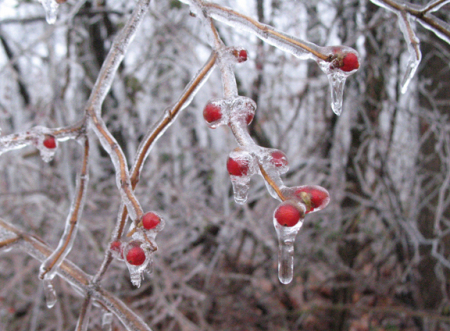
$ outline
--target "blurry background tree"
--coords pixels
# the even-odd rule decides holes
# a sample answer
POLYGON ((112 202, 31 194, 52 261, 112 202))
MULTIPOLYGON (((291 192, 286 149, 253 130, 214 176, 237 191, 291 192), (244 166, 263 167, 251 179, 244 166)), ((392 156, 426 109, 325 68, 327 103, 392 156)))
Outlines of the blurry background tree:
MULTIPOLYGON (((400 93, 400 84, 410 55, 395 14, 368 1, 338 0, 330 1, 224 0, 219 3, 297 37, 322 46, 345 45, 357 49, 361 57, 361 69, 347 80, 342 116, 338 117, 331 111, 328 81, 315 62, 300 60, 250 35, 218 22, 215 26, 226 45, 246 48, 250 59, 235 69, 240 95, 251 97, 259 105, 249 132, 259 145, 285 151, 291 168, 283 177, 287 185, 318 184, 330 190, 331 204, 322 212, 307 216, 296 242, 294 280, 287 286, 277 280, 277 240, 271 218, 277 203, 268 193, 261 177, 253 178, 247 205, 236 205, 225 165, 228 153, 237 145, 229 128, 208 129, 201 112, 209 99, 223 95, 219 70, 215 70, 191 104, 158 141, 143 168, 136 194, 144 208, 161 211, 168 223, 159 235, 153 275, 147 276, 138 290, 132 286, 124 263, 114 261, 102 280, 102 287, 113 293, 155 330, 450 330, 449 272, 450 268, 450 138, 449 123, 450 97, 450 45, 418 24, 414 28, 421 43, 422 61, 405 95, 400 93)), ((136 5, 134 1, 71 0, 60 6, 56 25, 47 25, 42 7, 37 1, 0 1, 0 125, 3 136, 26 131, 36 126, 65 127, 81 121, 89 95, 113 41, 136 5)), ((168 106, 172 105, 211 53, 200 20, 189 15, 189 6, 177 1, 153 1, 118 71, 103 106, 103 118, 129 160, 133 160, 140 140, 168 106)), ((46 164, 32 145, 0 156, 0 218, 56 247, 75 191, 75 178, 80 168, 82 153, 77 142, 60 142, 54 160, 46 164)), ((42 282, 38 279, 40 262, 16 249, 0 254, 0 330, 66 330, 75 327, 84 299, 63 280, 54 278, 58 300, 53 309, 46 309, 42 282)), ((96 138, 92 135, 87 200, 74 246, 68 258, 89 275, 97 273, 109 244, 120 203, 112 162, 96 138)), ((104 308, 100 305, 87 310, 91 330, 101 329, 104 308)), ((444 22, 450 19, 450 4, 433 13, 444 22)), ((105 329, 121 330, 124 326, 115 318, 105 329)))

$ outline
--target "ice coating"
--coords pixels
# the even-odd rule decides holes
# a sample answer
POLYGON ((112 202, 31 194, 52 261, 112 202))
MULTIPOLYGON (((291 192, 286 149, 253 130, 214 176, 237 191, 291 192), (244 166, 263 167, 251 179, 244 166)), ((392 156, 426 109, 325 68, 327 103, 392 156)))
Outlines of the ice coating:
POLYGON ((422 56, 420 49, 420 41, 414 32, 411 26, 411 16, 404 12, 398 12, 398 23, 407 44, 408 50, 410 56, 407 65, 405 73, 401 83, 401 92, 404 93, 407 91, 408 86, 416 71, 420 63, 422 56))
POLYGON ((260 23, 231 10, 227 8, 222 8, 214 4, 205 4, 209 15, 213 18, 237 29, 251 33, 270 44, 301 59, 312 59, 313 57, 309 50, 316 50, 317 46, 312 43, 295 38, 277 30, 270 26, 260 23))
POLYGON ((329 204, 330 200, 329 192, 324 188, 320 186, 316 185, 304 185, 302 186, 290 187, 282 188, 282 192, 284 196, 290 199, 294 199, 299 201, 306 206, 306 213, 310 213, 318 211, 323 209, 329 204))
POLYGON ((89 180, 88 170, 89 148, 88 141, 85 141, 85 147, 82 168, 77 178, 76 192, 71 205, 70 211, 67 217, 63 234, 61 237, 57 247, 49 257, 41 264, 39 277, 51 280, 56 275, 57 269, 72 249, 76 236, 86 197, 86 191, 89 180))
POLYGON ((43 7, 45 12, 47 24, 53 24, 56 22, 57 16, 58 3, 54 0, 39 0, 43 7))
POLYGON ((102 317, 102 331, 110 331, 112 330, 112 326, 113 314, 110 312, 105 312, 102 317))
POLYGON ((144 250, 145 255, 145 259, 143 263, 139 265, 134 265, 129 263, 128 259, 126 257, 125 260, 126 264, 130 274, 130 279, 133 285, 137 287, 140 287, 143 277, 143 273, 147 268, 147 264, 152 260, 150 257, 151 252, 148 251, 145 246, 141 242, 137 241, 133 241, 128 243, 125 247, 123 251, 123 256, 127 257, 128 252, 134 247, 139 246, 144 250))
POLYGON ((51 309, 56 304, 57 300, 56 292, 55 291, 52 281, 49 279, 44 279, 43 282, 44 293, 46 300, 46 304, 47 308, 51 309))
POLYGON ((98 126, 94 125, 92 122, 90 123, 92 128, 97 135, 102 146, 109 155, 115 169, 116 184, 123 202, 126 206, 131 219, 136 220, 138 211, 142 213, 142 209, 131 188, 131 182, 125 155, 115 139, 108 131, 103 121, 100 118, 96 120, 98 126), (103 134, 107 132, 107 137, 103 134), (125 166, 121 167, 121 162, 125 166), (124 175, 124 179, 122 179, 122 175, 124 175))
POLYGON ((357 52, 352 48, 344 46, 333 46, 331 47, 325 47, 321 48, 322 53, 327 54, 332 61, 326 61, 316 58, 318 64, 322 71, 326 74, 329 81, 331 96, 331 106, 334 113, 339 116, 342 112, 343 94, 346 78, 355 72, 359 67, 359 57, 357 52), (352 54, 352 58, 356 58, 356 62, 348 64, 345 62, 347 54, 352 54))
POLYGON ((445 1, 439 0, 433 0, 435 1, 430 1, 427 5, 426 4, 422 10, 422 11, 427 12, 433 12, 437 11, 445 5, 450 3, 450 0, 443 0, 445 1))
POLYGON ((213 99, 208 102, 203 111, 203 115, 205 120, 210 129, 215 129, 220 126, 224 125, 228 125, 230 117, 230 104, 229 100, 223 99, 213 99))
MULTIPOLYGON (((279 224, 275 217, 275 212, 273 218, 273 223, 277 234, 278 242, 278 278, 282 284, 288 284, 292 281, 293 277, 294 247, 295 239, 303 223, 303 218, 295 225, 291 227, 285 226, 279 224)), ((300 204, 297 204, 298 207, 304 211, 305 207, 300 204)))
POLYGON ((232 100, 231 104, 231 108, 230 112, 231 120, 239 122, 242 126, 246 126, 250 124, 254 117, 257 106, 255 102, 250 98, 242 96, 238 96, 232 100))
POLYGON ((255 174, 257 170, 257 166, 256 161, 252 154, 249 150, 241 148, 237 148, 230 153, 227 162, 227 169, 229 173, 233 188, 235 202, 239 204, 243 204, 247 201, 250 181, 251 176, 255 174))

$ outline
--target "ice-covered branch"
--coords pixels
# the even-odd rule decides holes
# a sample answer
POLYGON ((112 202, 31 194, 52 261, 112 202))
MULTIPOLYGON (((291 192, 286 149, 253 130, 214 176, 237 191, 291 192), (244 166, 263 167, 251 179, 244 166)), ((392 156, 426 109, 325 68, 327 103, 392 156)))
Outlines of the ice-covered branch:
POLYGON ((420 42, 413 29, 411 26, 411 17, 416 20, 427 29, 435 33, 440 38, 450 44, 450 25, 435 16, 431 14, 450 2, 449 0, 436 0, 429 3, 422 8, 418 8, 416 5, 404 2, 399 2, 392 0, 371 0, 374 4, 393 12, 398 16, 398 20, 399 26, 403 34, 408 47, 410 58, 408 62, 404 78, 401 83, 401 92, 405 93, 410 82, 416 71, 421 60, 420 42))
POLYGON ((52 280, 56 274, 56 269, 62 262, 70 252, 76 237, 78 226, 84 207, 89 176, 88 173, 89 149, 89 141, 87 135, 84 139, 84 153, 81 170, 77 178, 77 187, 75 196, 71 206, 69 214, 66 220, 64 232, 55 251, 41 264, 39 277, 42 279, 52 280))
MULTIPOLYGON (((248 132, 248 126, 253 119, 256 109, 256 103, 250 98, 239 96, 234 71, 234 64, 244 62, 247 58, 246 50, 238 50, 231 47, 226 47, 220 38, 209 15, 213 15, 210 8, 224 10, 221 6, 204 3, 200 0, 185 0, 191 6, 191 10, 203 21, 211 46, 217 54, 223 87, 223 99, 211 100, 206 106, 203 113, 204 117, 210 128, 215 128, 220 125, 228 125, 232 132, 239 146, 228 155, 227 168, 232 183, 235 201, 241 204, 245 203, 248 195, 250 179, 254 174, 260 174, 264 179, 268 190, 272 197, 282 202, 274 213, 273 223, 278 237, 278 279, 284 284, 290 283, 293 278, 293 262, 295 238, 301 227, 306 213, 319 210, 325 207, 329 201, 329 194, 324 188, 307 186, 301 187, 289 188, 284 185, 280 175, 288 170, 287 158, 283 152, 261 147, 256 144, 248 132)), ((344 53, 341 48, 337 48, 328 55, 317 59, 321 67, 329 75, 336 75, 335 69, 351 72, 358 68, 356 54, 350 52, 344 53)), ((274 43, 275 37, 284 35, 268 28, 259 26, 251 19, 238 15, 239 20, 242 17, 264 32, 262 39, 274 43)), ((338 74, 343 83, 348 74, 338 74)), ((279 42, 276 46, 283 48, 285 44, 279 42)))
MULTIPOLYGON (((115 314, 118 319, 123 323, 128 330, 145 331, 151 331, 151 329, 146 325, 142 319, 138 316, 121 301, 112 294, 99 286, 94 287, 90 285, 91 276, 86 274, 74 264, 65 259, 57 269, 57 274, 81 292, 90 294, 94 300, 96 300, 110 311, 115 314)), ((20 238, 15 246, 24 251, 34 258, 42 262, 52 254, 53 250, 39 238, 27 234, 1 219, 0 220, 0 235, 14 236, 20 238)))
POLYGON ((114 165, 116 173, 116 182, 121 194, 122 200, 128 208, 131 217, 135 220, 141 218, 143 214, 141 207, 131 188, 131 185, 127 162, 124 153, 113 136, 108 130, 101 116, 101 107, 106 96, 109 91, 116 72, 127 50, 135 35, 136 31, 148 8, 150 0, 141 0, 136 5, 130 18, 120 33, 115 39, 111 48, 103 64, 87 104, 86 108, 91 124, 103 147, 109 154, 114 165))
POLYGON ((38 148, 41 153, 42 158, 47 162, 51 160, 56 150, 57 145, 57 141, 62 141, 70 139, 75 139, 84 133, 84 127, 82 122, 81 122, 74 125, 66 127, 52 129, 39 126, 33 128, 25 132, 12 134, 0 137, 0 155, 11 150, 20 149, 29 145, 33 145, 38 148))
MULTIPOLYGON (((174 105, 170 108, 165 110, 157 123, 148 131, 138 147, 137 155, 132 167, 131 178, 132 189, 134 190, 138 184, 142 168, 152 148, 157 141, 170 126, 182 110, 186 108, 203 85, 207 80, 215 67, 217 56, 214 51, 205 64, 197 73, 185 88, 182 94, 174 105)), ((116 242, 122 237, 125 226, 128 213, 127 207, 122 204, 121 205, 115 230, 113 234, 112 242, 116 242)), ((95 283, 99 282, 106 271, 112 259, 111 250, 108 250, 101 267, 97 273, 93 281, 95 283)), ((137 226, 127 234, 131 236, 136 230, 142 226, 142 221, 135 225, 137 226)))
POLYGON ((276 30, 276 29, 235 11, 229 8, 223 7, 217 4, 205 2, 203 4, 210 16, 215 19, 231 26, 251 33, 270 44, 294 55, 299 58, 306 59, 311 59, 316 57, 329 62, 332 60, 328 55, 321 52, 320 47, 308 41, 304 41, 276 30))

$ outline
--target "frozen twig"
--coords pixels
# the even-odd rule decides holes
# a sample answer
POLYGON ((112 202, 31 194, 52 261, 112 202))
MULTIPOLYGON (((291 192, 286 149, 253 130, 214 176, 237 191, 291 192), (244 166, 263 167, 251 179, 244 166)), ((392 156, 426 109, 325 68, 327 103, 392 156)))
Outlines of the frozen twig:
POLYGON ((259 22, 249 17, 235 11, 229 8, 223 7, 217 4, 204 2, 203 5, 207 12, 211 17, 236 28, 238 28, 254 34, 261 39, 292 54, 297 57, 302 58, 309 58, 314 56, 324 61, 331 61, 331 59, 328 55, 321 52, 320 47, 309 42, 301 40, 283 33, 268 25, 259 22))
POLYGON ((426 5, 421 9, 417 9, 417 6, 407 3, 402 3, 392 0, 370 0, 375 4, 397 14, 400 28, 408 45, 408 50, 410 54, 410 58, 408 62, 405 74, 401 84, 401 92, 405 93, 409 83, 414 75, 421 60, 420 42, 411 26, 410 18, 412 17, 418 21, 423 26, 436 34, 440 38, 450 44, 450 25, 430 13, 438 10, 446 4, 450 3, 450 0, 435 0, 426 5))
MULTIPOLYGON (((93 299, 99 302, 116 315, 119 320, 130 330, 143 331, 151 331, 151 329, 146 325, 142 319, 138 316, 121 301, 112 294, 98 285, 94 287, 90 285, 91 276, 85 273, 74 264, 68 260, 64 260, 58 268, 56 273, 80 291, 85 294, 89 293, 93 299)), ((16 246, 41 262, 48 258, 53 251, 50 247, 37 237, 31 236, 23 232, 0 218, 0 227, 3 231, 7 231, 20 238, 16 246)))
MULTIPOLYGON (((206 81, 215 67, 217 56, 214 51, 205 64, 197 73, 184 90, 182 94, 174 106, 164 111, 163 115, 155 126, 150 129, 145 136, 139 146, 134 164, 131 173, 131 182, 133 191, 139 182, 140 174, 145 161, 154 145, 157 141, 173 122, 180 112, 190 104, 195 95, 206 81)), ((117 220, 116 228, 113 235, 112 241, 117 241, 122 237, 128 215, 128 210, 122 203, 117 220)), ((94 283, 99 282, 106 271, 112 259, 111 252, 109 249, 101 266, 94 279, 94 283)), ((142 224, 138 223, 135 228, 128 233, 130 237, 142 224)))
POLYGON ((131 217, 135 220, 141 218, 143 214, 142 209, 132 190, 128 168, 127 161, 123 152, 116 140, 107 128, 101 116, 101 107, 106 96, 109 91, 115 75, 119 66, 123 59, 126 51, 135 36, 136 31, 148 8, 150 0, 141 0, 136 5, 130 18, 120 33, 115 39, 111 48, 103 64, 87 104, 86 109, 90 122, 104 149, 109 153, 114 165, 116 173, 116 183, 121 193, 122 200, 127 207, 131 217))
MULTIPOLYGON (((222 80, 225 98, 232 99, 237 97, 237 87, 234 72, 231 64, 224 58, 226 55, 226 48, 219 36, 214 25, 209 17, 204 15, 204 13, 212 14, 209 8, 212 8, 229 11, 237 15, 238 13, 228 9, 225 9, 217 5, 203 2, 199 0, 186 1, 194 8, 196 13, 202 15, 201 19, 206 27, 210 29, 209 34, 213 37, 210 43, 219 56, 218 63, 222 76, 222 80)), ((240 146, 248 146, 257 147, 257 146, 246 129, 234 121, 230 121, 230 127, 237 141, 240 146)), ((272 178, 264 168, 261 162, 257 161, 261 174, 266 181, 273 189, 282 201, 286 200, 286 198, 282 193, 278 183, 281 180, 272 178)), ((259 26, 255 23, 261 24, 254 20, 243 15, 239 14, 243 18, 248 20, 257 26, 259 26)))
POLYGON ((87 136, 84 139, 84 153, 81 170, 78 176, 76 193, 70 209, 70 212, 67 218, 64 232, 56 249, 41 265, 39 277, 42 279, 46 278, 51 279, 53 278, 55 274, 54 270, 65 258, 69 254, 75 240, 79 223, 84 207, 89 176, 88 173, 89 149, 89 140, 87 136))

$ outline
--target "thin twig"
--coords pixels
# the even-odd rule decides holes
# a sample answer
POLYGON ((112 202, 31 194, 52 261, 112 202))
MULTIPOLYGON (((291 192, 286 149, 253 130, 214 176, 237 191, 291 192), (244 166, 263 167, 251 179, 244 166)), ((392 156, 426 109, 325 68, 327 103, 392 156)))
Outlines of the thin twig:
POLYGON ((244 20, 255 28, 260 33, 255 33, 258 37, 264 40, 270 41, 266 39, 276 38, 284 42, 289 46, 295 46, 300 48, 306 52, 310 53, 324 61, 331 62, 329 55, 323 54, 316 49, 314 49, 314 45, 308 43, 287 35, 278 31, 269 25, 263 24, 252 18, 235 11, 229 8, 226 8, 214 3, 208 3, 206 2, 202 4, 206 8, 211 12, 211 8, 217 10, 213 13, 220 15, 229 25, 232 20, 234 23, 239 22, 239 19, 244 20))
MULTIPOLYGON (((57 274, 79 290, 84 293, 90 293, 93 299, 98 300, 101 304, 105 306, 129 329, 143 331, 151 331, 151 329, 146 325, 142 319, 138 316, 119 299, 98 285, 94 287, 90 285, 92 276, 85 273, 73 263, 66 258, 57 270, 57 274)), ((0 227, 16 235, 21 239, 18 243, 17 247, 26 252, 31 256, 42 262, 54 251, 48 245, 39 238, 23 232, 0 218, 0 227)))
MULTIPOLYGON (((152 129, 148 131, 141 143, 136 154, 136 159, 133 165, 131 178, 132 190, 136 188, 140 178, 140 173, 145 161, 149 154, 151 149, 158 139, 167 129, 173 122, 180 112, 189 105, 194 96, 213 70, 217 60, 217 54, 213 52, 206 63, 194 77, 186 87, 179 99, 171 109, 165 111, 159 121, 152 129)), ((112 241, 117 241, 122 237, 124 230, 128 214, 126 206, 122 205, 119 214, 119 221, 113 236, 112 241)), ((93 281, 95 283, 99 282, 103 276, 112 260, 111 252, 108 249, 103 262, 93 281)), ((142 223, 139 222, 134 229, 126 235, 131 236, 142 223)))
POLYGON ((58 263, 68 255, 70 251, 77 232, 77 228, 84 206, 86 192, 89 179, 88 174, 89 150, 89 140, 87 136, 85 138, 84 153, 81 170, 78 176, 77 183, 77 188, 75 198, 71 206, 65 229, 60 241, 60 243, 57 248, 52 254, 49 260, 47 260, 42 264, 39 278, 43 279, 47 273, 51 271, 58 263))
POLYGON ((131 188, 131 185, 127 162, 124 153, 111 133, 110 133, 101 117, 101 108, 104 100, 110 88, 118 68, 123 59, 125 53, 135 35, 136 31, 148 8, 150 0, 141 0, 136 5, 130 18, 121 32, 115 39, 111 48, 102 66, 91 94, 86 107, 86 112, 97 136, 98 136, 103 147, 109 153, 114 165, 117 176, 116 181, 118 188, 122 193, 123 201, 127 207, 133 219, 140 219, 143 213, 140 205, 131 188))

